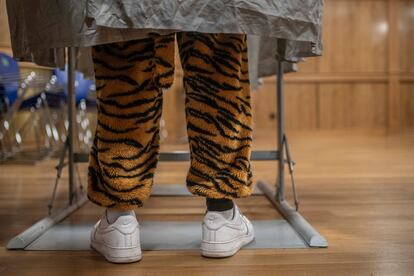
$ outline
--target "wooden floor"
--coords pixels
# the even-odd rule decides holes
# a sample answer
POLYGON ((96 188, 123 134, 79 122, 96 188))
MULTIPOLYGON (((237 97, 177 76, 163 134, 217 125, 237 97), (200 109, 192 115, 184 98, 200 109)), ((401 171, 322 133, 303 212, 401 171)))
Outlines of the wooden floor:
MULTIPOLYGON (((384 135, 380 132, 299 132, 289 133, 291 152, 297 164, 296 169, 297 186, 301 203, 301 212, 329 241, 329 249, 249 250, 242 250, 234 257, 218 260, 202 258, 197 251, 145 251, 141 262, 127 265, 116 265, 108 263, 93 251, 70 251, 64 252, 42 251, 8 251, 5 247, 8 240, 41 218, 45 216, 55 174, 53 167, 57 160, 45 160, 36 165, 0 165, 0 275, 222 275, 414 275, 414 133, 394 135, 384 135)), ((202 198, 193 197, 181 198, 151 198, 143 208, 137 211, 139 219, 201 219, 204 210, 202 198)), ((279 216, 261 195, 237 201, 244 212, 252 219, 263 219, 279 216)), ((161 185, 172 183, 184 183, 187 164, 160 163, 157 170, 156 184, 161 185)), ((103 209, 88 203, 68 219, 75 223, 81 221, 96 221, 103 209)), ((276 163, 255 162, 253 166, 255 179, 274 180, 276 163)), ((275 144, 273 136, 263 133, 255 138, 255 149, 264 149, 275 144)), ((58 199, 64 204, 65 188, 61 186, 58 199)), ((84 185, 86 168, 83 164, 81 168, 84 185)), ((166 149, 172 145, 163 145, 166 149)))

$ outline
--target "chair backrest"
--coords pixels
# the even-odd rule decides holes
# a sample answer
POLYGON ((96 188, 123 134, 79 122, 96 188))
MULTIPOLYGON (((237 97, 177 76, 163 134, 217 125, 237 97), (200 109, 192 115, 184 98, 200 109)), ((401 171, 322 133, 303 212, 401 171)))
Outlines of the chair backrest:
POLYGON ((18 94, 18 91, 20 83, 20 73, 19 64, 10 56, 4 53, 0 52, 0 87, 1 85, 0 93, 2 93, 1 97, 3 97, 7 99, 9 105, 13 104, 17 98, 18 94))
MULTIPOLYGON (((90 91, 94 84, 92 80, 85 79, 83 74, 80 72, 76 71, 75 74, 75 83, 76 99, 76 103, 79 103, 82 99, 86 99, 87 98, 90 91)), ((53 73, 57 78, 57 85, 58 85, 63 88, 66 96, 68 93, 67 82, 68 84, 67 73, 67 67, 66 65, 65 70, 61 70, 57 68, 53 70, 55 71, 53 73)))

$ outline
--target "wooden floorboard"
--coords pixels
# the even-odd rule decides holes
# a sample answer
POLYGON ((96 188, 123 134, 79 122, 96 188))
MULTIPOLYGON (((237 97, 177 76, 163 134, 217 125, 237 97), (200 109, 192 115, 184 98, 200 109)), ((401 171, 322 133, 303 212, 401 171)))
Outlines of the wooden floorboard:
MULTIPOLYGON (((4 164, 0 166, 0 275, 210 275, 414 275, 414 133, 386 135, 380 132, 353 131, 289 132, 291 151, 297 165, 295 169, 302 214, 329 240, 329 249, 289 249, 243 250, 231 258, 217 260, 202 258, 197 251, 145 251, 142 262, 128 265, 116 265, 108 263, 94 251, 8 251, 5 247, 8 240, 47 214, 47 204, 50 196, 55 175, 53 167, 57 160, 45 160, 34 166, 4 164)), ((145 207, 137 211, 139 218, 150 220, 200 220, 204 211, 203 198, 193 197, 155 197, 146 202, 145 207)), ((275 218, 279 216, 263 196, 252 196, 252 198, 237 200, 242 210, 253 219, 275 218)), ((187 164, 160 163, 157 169, 156 185, 184 183, 187 164)), ((96 221, 103 209, 89 202, 68 219, 74 223, 96 221)), ((256 162, 252 165, 255 178, 274 182, 276 163, 256 162)), ((255 139, 255 149, 264 149, 275 144, 275 139, 265 133, 259 133, 255 139)), ((66 189, 64 185, 59 188, 57 207, 65 204, 66 189)), ((86 179, 86 166, 82 164, 80 168, 84 183, 86 179)), ((177 148, 176 145, 165 144, 162 149, 177 148)), ((68 180, 65 171, 62 184, 68 180)), ((185 149, 185 144, 177 146, 185 149)))

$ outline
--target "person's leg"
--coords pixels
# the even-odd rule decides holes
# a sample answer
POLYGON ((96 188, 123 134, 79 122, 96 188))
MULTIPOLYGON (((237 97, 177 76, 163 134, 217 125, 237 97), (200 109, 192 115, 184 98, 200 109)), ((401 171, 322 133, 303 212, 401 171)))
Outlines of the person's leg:
POLYGON ((191 154, 191 166, 186 179, 189 192, 208 198, 221 199, 231 199, 250 196, 252 189, 252 175, 250 163, 252 136, 252 118, 250 100, 250 88, 249 84, 246 36, 242 35, 186 33, 179 33, 177 37, 179 44, 181 59, 184 72, 184 85, 186 92, 186 99, 185 103, 188 135, 191 154))
POLYGON ((231 34, 205 34, 190 32, 192 33, 179 33, 177 37, 184 74, 184 85, 186 92, 186 99, 185 106, 186 110, 187 130, 191 155, 191 164, 186 179, 187 187, 191 193, 205 197, 208 211, 204 219, 203 230, 202 255, 212 257, 223 257, 233 255, 244 245, 253 240, 254 236, 252 225, 232 202, 233 199, 250 196, 253 188, 250 160, 252 137, 252 119, 250 99, 250 88, 248 74, 247 43, 245 35, 231 34), (228 222, 221 224, 217 222, 224 219, 228 222))
POLYGON ((174 54, 174 35, 108 44, 93 47, 93 58, 95 69, 97 96, 97 124, 94 141, 89 160, 88 183, 88 199, 101 206, 122 210, 131 210, 142 205, 149 196, 158 159, 159 147, 159 125, 162 109, 162 87, 168 87, 172 82, 174 66, 174 60, 168 57, 174 54))
POLYGON ((174 62, 174 35, 164 36, 155 35, 147 39, 102 45, 93 47, 93 58, 95 71, 97 94, 97 126, 89 161, 88 184, 88 199, 96 204, 107 208, 102 216, 101 220, 96 223, 91 232, 91 247, 95 249, 111 262, 126 263, 137 261, 141 259, 141 252, 139 234, 139 225, 133 209, 142 206, 145 200, 149 197, 159 153, 159 125, 162 109, 162 88, 167 88, 173 82, 174 62))

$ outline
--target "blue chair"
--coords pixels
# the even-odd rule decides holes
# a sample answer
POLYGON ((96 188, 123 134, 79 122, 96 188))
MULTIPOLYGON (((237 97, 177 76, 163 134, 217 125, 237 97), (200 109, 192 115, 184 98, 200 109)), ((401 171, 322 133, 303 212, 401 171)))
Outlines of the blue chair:
MULTIPOLYGON (((93 90, 94 84, 92 80, 85 79, 83 74, 80 72, 76 71, 75 74, 75 80, 76 102, 77 106, 80 102, 82 100, 90 101, 88 97, 90 91, 93 90)), ((57 68, 53 70, 53 74, 57 77, 57 85, 61 87, 62 87, 63 91, 66 96, 68 95, 67 84, 68 80, 67 79, 67 67, 66 65, 65 70, 61 70, 57 68)))
POLYGON ((0 85, 1 87, 0 92, 0 96, 3 101, 7 103, 8 106, 12 105, 16 100, 18 95, 18 91, 20 82, 20 71, 18 63, 14 59, 8 55, 4 53, 0 52, 0 85))

